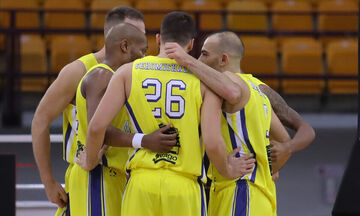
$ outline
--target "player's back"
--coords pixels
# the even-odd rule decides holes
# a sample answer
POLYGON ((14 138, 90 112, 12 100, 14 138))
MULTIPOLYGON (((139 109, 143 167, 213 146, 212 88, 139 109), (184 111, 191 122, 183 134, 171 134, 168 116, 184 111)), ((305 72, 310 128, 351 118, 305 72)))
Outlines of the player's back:
POLYGON ((127 169, 133 170, 140 168, 154 169, 165 168, 186 175, 199 177, 204 174, 202 161, 204 149, 200 144, 199 137, 200 111, 202 100, 200 81, 190 72, 185 68, 178 65, 174 60, 152 56, 148 56, 134 61, 132 69, 132 76, 131 91, 126 105, 136 132, 145 133, 150 133, 158 129, 160 124, 164 125, 171 123, 177 130, 179 134, 179 141, 178 146, 173 147, 169 153, 158 153, 152 152, 146 149, 138 149, 133 151, 129 159, 127 169))

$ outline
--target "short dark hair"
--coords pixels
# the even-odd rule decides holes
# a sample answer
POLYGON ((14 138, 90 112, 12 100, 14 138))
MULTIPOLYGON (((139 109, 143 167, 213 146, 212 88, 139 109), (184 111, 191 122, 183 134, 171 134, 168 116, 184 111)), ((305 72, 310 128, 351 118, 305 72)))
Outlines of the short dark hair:
POLYGON ((105 34, 115 25, 124 21, 125 19, 126 18, 135 20, 139 20, 144 21, 144 17, 142 13, 139 11, 131 7, 125 6, 119 6, 112 9, 107 13, 104 26, 104 30, 105 34))
POLYGON ((183 46, 187 44, 189 41, 195 37, 195 24, 191 16, 186 13, 178 11, 174 11, 167 14, 162 21, 160 32, 161 37, 163 42, 176 42, 183 46))

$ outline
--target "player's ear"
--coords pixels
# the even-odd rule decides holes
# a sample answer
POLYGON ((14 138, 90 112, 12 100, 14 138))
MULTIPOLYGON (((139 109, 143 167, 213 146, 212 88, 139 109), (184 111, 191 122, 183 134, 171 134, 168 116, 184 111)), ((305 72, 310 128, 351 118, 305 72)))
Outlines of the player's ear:
POLYGON ((125 40, 122 40, 120 44, 120 48, 123 53, 127 53, 129 49, 129 44, 127 39, 123 39, 125 40))
POLYGON ((224 53, 222 53, 221 58, 220 66, 223 67, 228 65, 229 63, 229 58, 228 54, 224 53))
POLYGON ((156 35, 156 43, 158 47, 160 47, 161 41, 161 36, 158 32, 156 35))
POLYGON ((193 48, 194 43, 194 39, 191 39, 186 48, 187 52, 190 52, 193 48))

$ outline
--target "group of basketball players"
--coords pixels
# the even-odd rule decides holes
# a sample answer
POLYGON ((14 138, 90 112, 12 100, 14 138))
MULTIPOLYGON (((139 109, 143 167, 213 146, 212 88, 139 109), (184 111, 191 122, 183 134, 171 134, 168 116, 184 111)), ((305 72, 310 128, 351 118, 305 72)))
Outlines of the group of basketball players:
POLYGON ((64 67, 55 81, 49 88, 37 108, 32 124, 33 150, 37 165, 49 200, 59 206, 56 215, 93 215, 214 215, 276 215, 276 191, 274 181, 278 176, 278 171, 287 161, 291 154, 304 148, 311 143, 315 135, 313 129, 272 89, 251 75, 241 73, 240 62, 244 54, 244 47, 238 35, 228 31, 210 35, 204 43, 198 60, 187 54, 193 47, 196 26, 190 16, 182 12, 171 12, 164 17, 160 31, 155 37, 160 50, 158 56, 145 56, 147 44, 143 14, 133 8, 120 6, 113 9, 107 14, 104 27, 105 45, 100 51, 82 57, 64 67), (55 179, 51 170, 49 128, 52 121, 63 112, 64 158, 69 164, 65 176, 65 190, 55 179), (211 163, 207 175, 212 181, 208 209, 203 184, 207 181, 203 159, 205 151, 211 163), (282 124, 297 131, 292 140, 282 124))

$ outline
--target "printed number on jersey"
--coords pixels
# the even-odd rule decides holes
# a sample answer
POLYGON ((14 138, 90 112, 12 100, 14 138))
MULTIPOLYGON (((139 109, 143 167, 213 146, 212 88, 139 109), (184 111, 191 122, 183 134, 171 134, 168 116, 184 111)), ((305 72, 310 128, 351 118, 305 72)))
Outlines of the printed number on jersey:
MULTIPOLYGON (((181 118, 184 114, 185 110, 185 102, 184 98, 180 95, 173 95, 173 89, 186 90, 186 84, 181 80, 171 80, 165 84, 165 112, 168 117, 173 119, 177 119, 181 118), (178 109, 173 109, 174 105, 178 109)), ((144 80, 142 84, 142 88, 147 89, 151 86, 155 87, 154 88, 154 93, 145 95, 148 102, 157 102, 161 99, 162 95, 162 90, 163 86, 161 82, 157 79, 147 78, 149 79, 144 80)), ((156 107, 152 112, 156 118, 161 118, 161 107, 156 107)))

